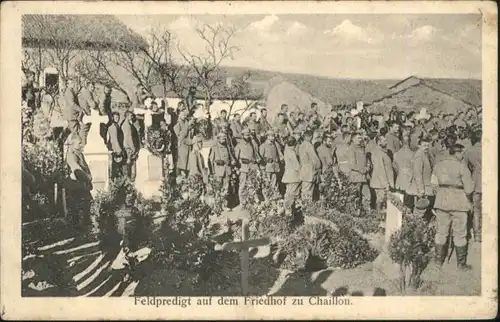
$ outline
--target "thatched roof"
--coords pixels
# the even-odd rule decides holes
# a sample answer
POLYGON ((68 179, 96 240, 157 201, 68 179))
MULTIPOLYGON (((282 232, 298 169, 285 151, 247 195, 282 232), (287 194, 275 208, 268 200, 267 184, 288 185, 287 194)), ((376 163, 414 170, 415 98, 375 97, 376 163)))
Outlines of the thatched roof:
POLYGON ((66 46, 77 49, 89 49, 102 48, 114 50, 120 48, 128 50, 136 50, 147 47, 147 43, 144 38, 131 30, 117 18, 111 15, 22 15, 22 38, 23 46, 30 46, 41 45, 42 47, 61 46, 66 46))

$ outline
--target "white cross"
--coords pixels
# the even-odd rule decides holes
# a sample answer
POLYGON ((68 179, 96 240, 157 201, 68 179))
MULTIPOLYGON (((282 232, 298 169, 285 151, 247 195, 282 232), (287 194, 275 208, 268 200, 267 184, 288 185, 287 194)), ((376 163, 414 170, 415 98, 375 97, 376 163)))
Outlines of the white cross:
POLYGON ((242 240, 237 242, 231 242, 225 243, 221 245, 219 244, 215 245, 215 251, 222 251, 239 250, 241 255, 241 291, 243 296, 248 295, 249 264, 249 248, 268 245, 270 242, 270 238, 263 238, 251 240, 248 239, 249 235, 249 226, 248 217, 247 219, 244 212, 239 217, 242 221, 242 240))

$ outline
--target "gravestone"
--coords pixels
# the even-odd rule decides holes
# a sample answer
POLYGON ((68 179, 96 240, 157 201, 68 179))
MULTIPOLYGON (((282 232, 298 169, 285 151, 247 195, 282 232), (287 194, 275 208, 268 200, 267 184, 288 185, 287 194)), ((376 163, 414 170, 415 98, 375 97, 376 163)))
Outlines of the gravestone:
POLYGON ((91 172, 92 178, 93 189, 91 192, 92 196, 96 194, 97 190, 107 190, 109 186, 109 166, 110 154, 100 134, 100 124, 108 122, 108 116, 100 116, 98 110, 92 110, 90 116, 84 116, 83 123, 87 124, 91 124, 87 138, 87 143, 84 148, 84 156, 91 172))
MULTIPOLYGON (((375 274, 381 274, 388 278, 396 278, 400 273, 400 268, 398 264, 392 261, 390 257, 389 250, 390 238, 393 233, 401 227, 402 223, 402 213, 390 200, 388 197, 387 204, 387 209, 385 227, 385 234, 383 248, 380 254, 377 258, 373 263, 374 271, 375 274)), ((400 193, 392 193, 395 197, 402 201, 403 197, 400 193)))
MULTIPOLYGON (((163 181, 163 159, 153 154, 145 147, 140 149, 136 163, 136 177, 135 186, 140 193, 149 198, 160 194, 160 188, 163 181)), ((146 129, 152 124, 152 118, 149 110, 135 109, 135 113, 143 114, 145 126, 146 129)), ((147 136, 147 129, 144 134, 147 136)))

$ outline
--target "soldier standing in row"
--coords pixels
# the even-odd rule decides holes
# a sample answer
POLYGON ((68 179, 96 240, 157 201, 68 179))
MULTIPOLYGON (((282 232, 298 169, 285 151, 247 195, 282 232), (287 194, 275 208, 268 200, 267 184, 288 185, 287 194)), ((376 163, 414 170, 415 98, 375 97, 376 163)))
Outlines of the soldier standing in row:
POLYGON ((387 146, 387 142, 385 136, 377 136, 375 139, 376 146, 371 151, 371 158, 373 166, 370 182, 370 187, 375 190, 376 202, 376 208, 379 212, 384 208, 383 206, 386 201, 388 189, 394 189, 394 176, 392 162, 389 156, 387 146))
POLYGON ((251 137, 250 132, 247 127, 242 131, 243 139, 236 147, 235 150, 235 156, 240 166, 239 190, 238 192, 240 203, 242 203, 244 199, 244 195, 246 187, 247 180, 247 176, 251 168, 257 169, 258 154, 253 145, 251 141, 251 137))
POLYGON ((259 152, 265 164, 264 168, 268 179, 273 187, 277 187, 278 180, 278 176, 280 172, 280 162, 284 159, 280 150, 276 145, 275 138, 275 134, 271 129, 267 133, 267 138, 265 142, 259 146, 259 152))
POLYGON ((313 195, 315 190, 318 186, 320 181, 321 167, 321 162, 317 155, 313 145, 311 141, 312 139, 312 132, 305 132, 303 136, 304 138, 298 149, 299 160, 301 165, 300 178, 302 183, 301 186, 302 200, 308 202, 313 200, 313 195))
POLYGON ((474 240, 477 242, 481 242, 482 216, 482 170, 481 155, 482 151, 481 142, 482 133, 481 129, 476 129, 472 134, 472 142, 473 146, 466 150, 464 159, 471 169, 474 182, 473 203, 473 222, 474 240))
POLYGON ((367 183, 367 175, 370 169, 368 161, 363 144, 363 139, 359 133, 356 132, 352 134, 352 143, 351 147, 347 152, 348 164, 350 168, 349 177, 350 181, 357 186, 357 190, 359 194, 358 204, 361 212, 364 207, 365 203, 364 199, 363 188, 367 183))
POLYGON ((70 171, 70 176, 65 182, 65 186, 69 199, 75 201, 71 203, 70 213, 72 221, 77 225, 85 225, 89 218, 85 217, 90 211, 91 202, 92 198, 90 192, 93 189, 91 172, 83 154, 83 146, 81 138, 78 134, 72 134, 70 138, 71 143, 66 156, 66 161, 70 171))
POLYGON ((140 137, 137 129, 134 125, 135 118, 134 114, 130 111, 125 111, 125 118, 121 126, 122 131, 123 135, 123 149, 125 153, 124 162, 124 173, 132 183, 136 178, 136 162, 140 148, 141 148, 140 141, 140 137))
POLYGON ((447 254, 447 249, 446 244, 451 227, 452 229, 453 241, 456 248, 457 262, 458 269, 463 270, 468 270, 472 268, 466 264, 467 258, 467 222, 468 212, 472 207, 469 196, 474 190, 474 183, 470 172, 463 160, 464 146, 456 144, 449 148, 449 154, 437 163, 435 167, 432 175, 435 181, 438 185, 434 207, 436 211, 437 229, 435 238, 436 260, 439 265, 443 264, 447 254))
POLYGON ((174 131, 176 135, 177 139, 177 167, 178 173, 187 178, 188 160, 191 147, 191 141, 190 132, 191 122, 187 118, 187 111, 182 111, 179 116, 179 119, 177 123, 174 127, 174 131))
MULTIPOLYGON (((209 167, 210 173, 214 175, 217 181, 218 180, 222 187, 222 192, 227 198, 229 194, 229 188, 231 177, 231 166, 236 164, 236 163, 230 152, 227 141, 226 133, 221 132, 217 136, 217 143, 210 149, 209 156, 209 167)), ((225 207, 227 208, 227 203, 225 207)))
MULTIPOLYGON (((85 79, 83 87, 78 95, 78 101, 80 106, 83 110, 85 115, 91 115, 91 110, 97 110, 98 106, 93 94, 95 87, 94 83, 85 79)), ((91 123, 86 124, 82 124, 81 129, 81 137, 83 141, 83 146, 87 145, 87 137, 91 127, 91 123)))
POLYGON ((300 173, 301 169, 301 165, 298 158, 298 154, 296 148, 297 142, 296 138, 292 136, 293 137, 288 138, 284 153, 285 170, 281 181, 286 185, 284 199, 285 203, 285 207, 288 211, 294 207, 296 201, 300 198, 301 186, 300 173))

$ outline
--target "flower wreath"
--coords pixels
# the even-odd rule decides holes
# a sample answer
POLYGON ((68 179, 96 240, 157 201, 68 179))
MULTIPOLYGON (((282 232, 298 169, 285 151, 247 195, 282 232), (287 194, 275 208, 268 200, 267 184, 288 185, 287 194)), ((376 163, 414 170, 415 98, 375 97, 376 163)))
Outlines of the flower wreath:
POLYGON ((167 130, 155 127, 149 127, 147 131, 147 140, 146 145, 149 152, 158 157, 162 157, 169 153, 170 153, 170 139, 171 135, 167 130))

